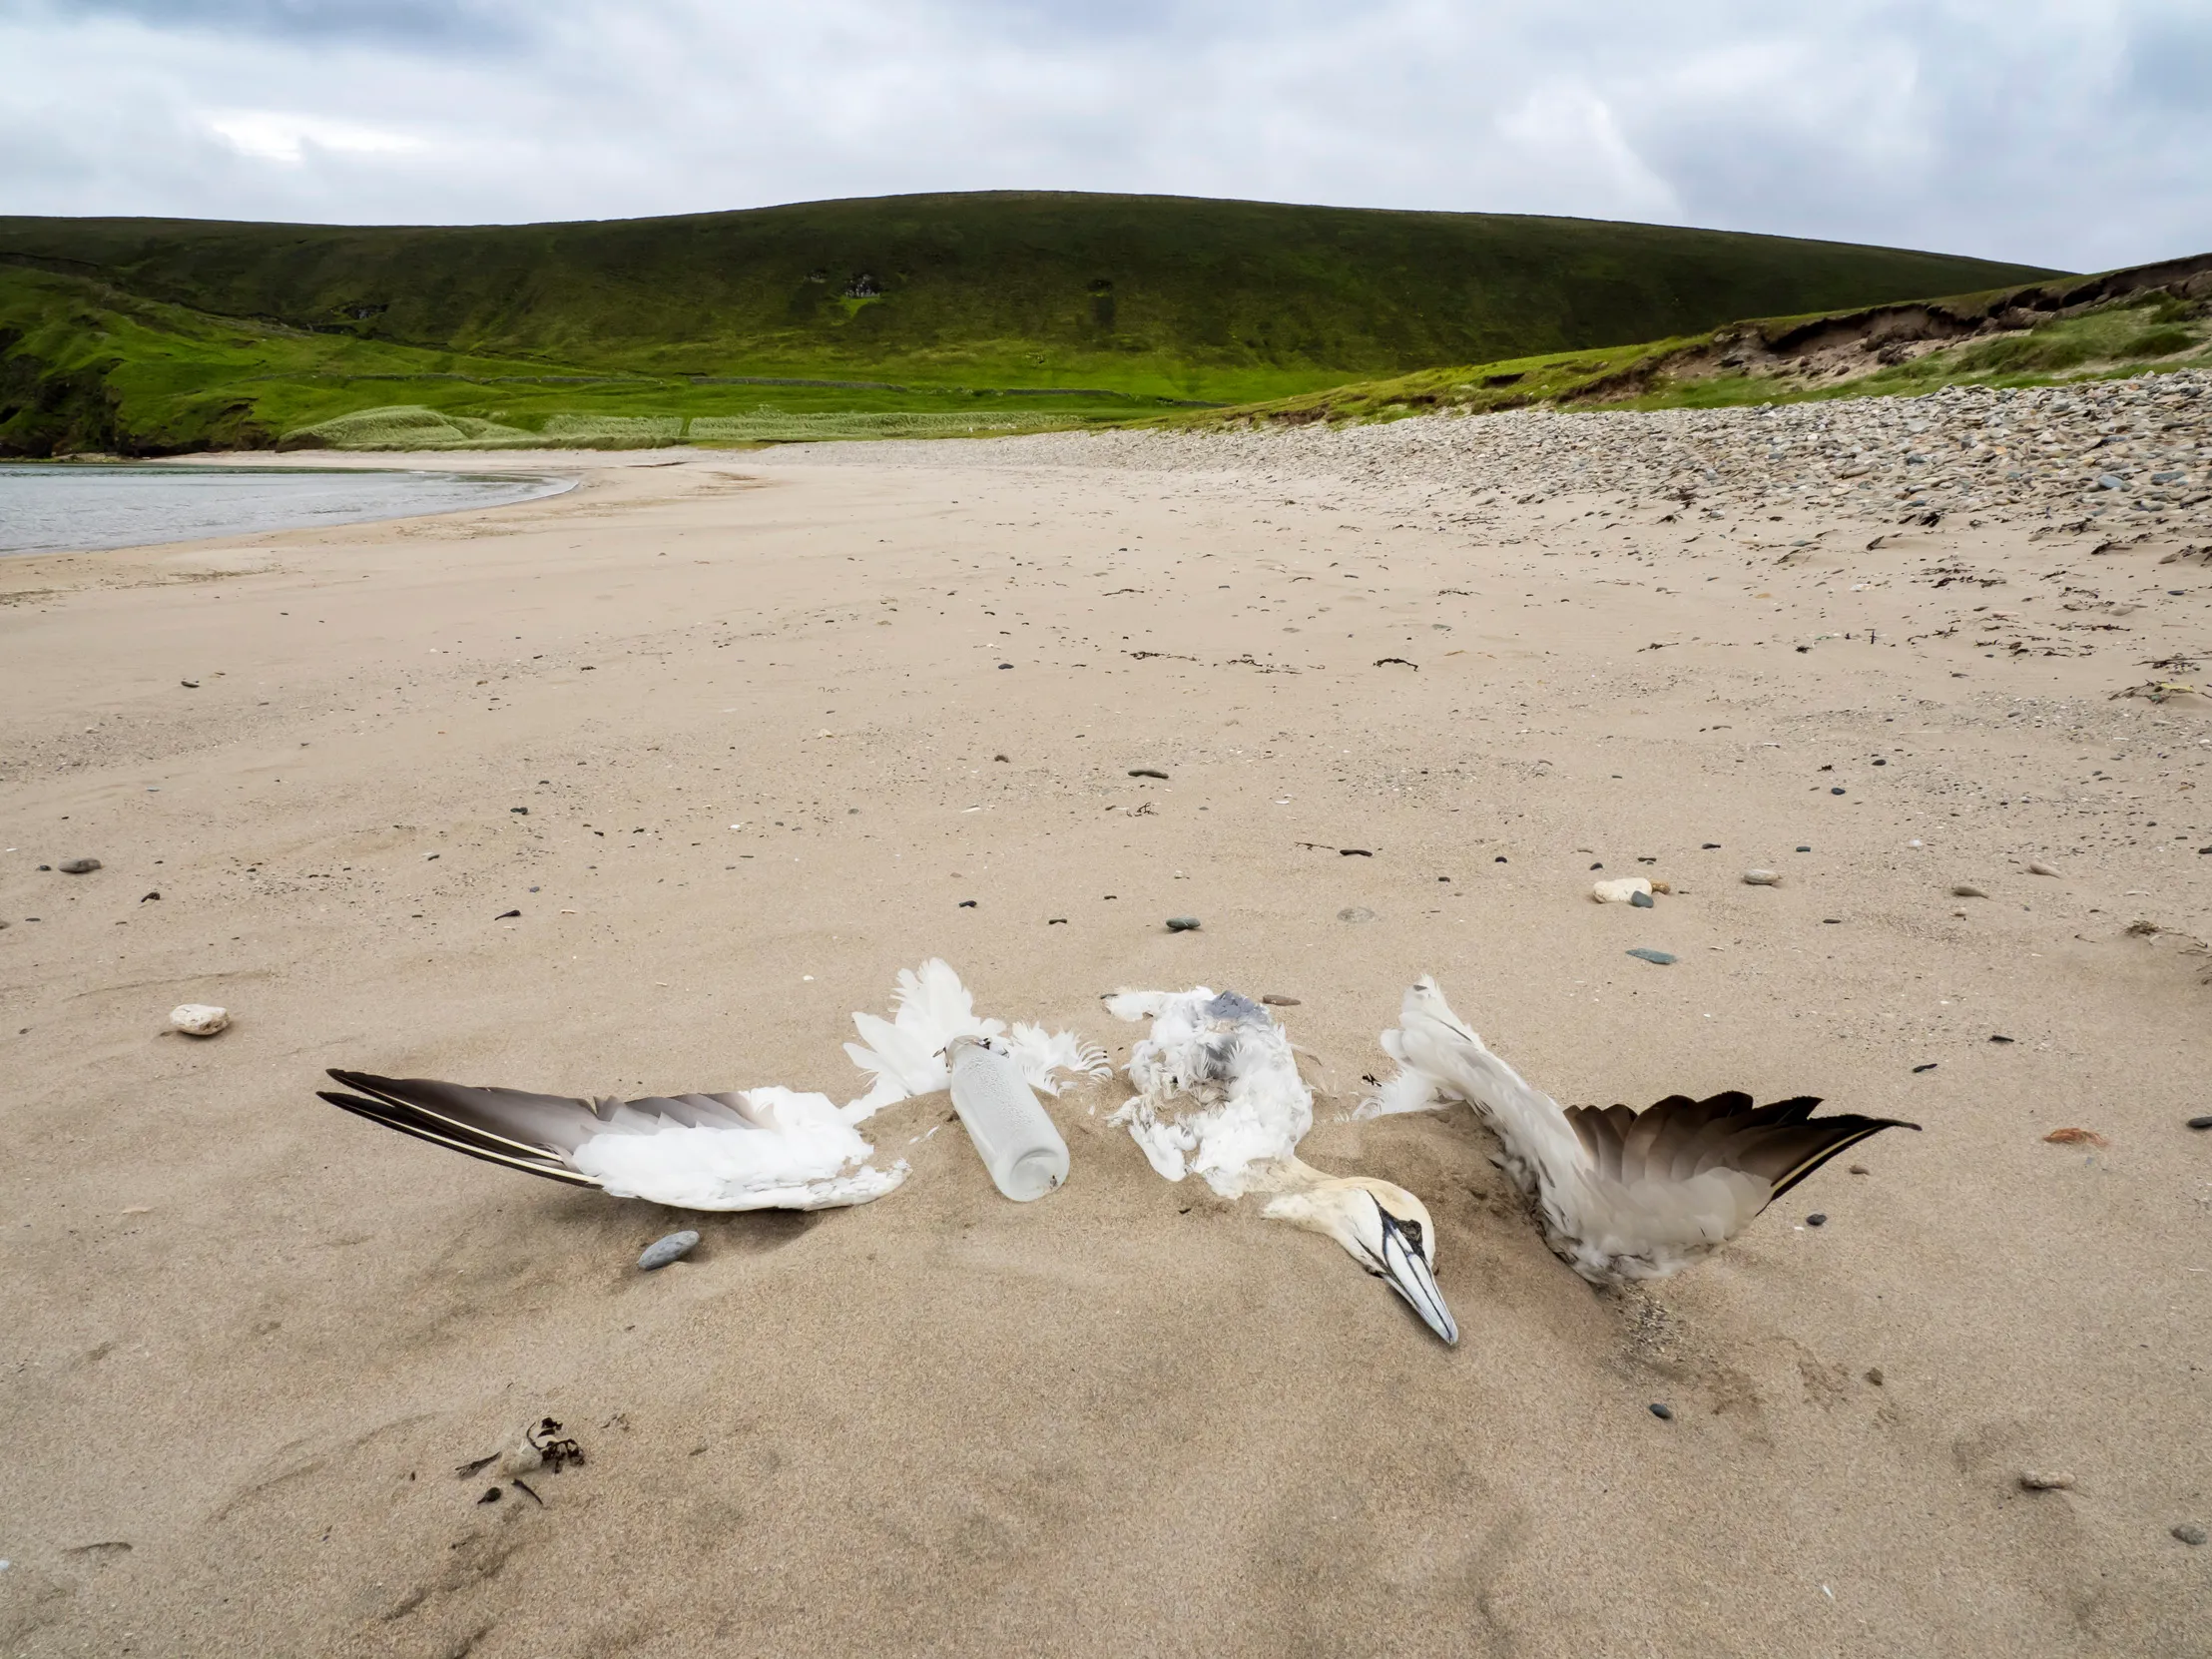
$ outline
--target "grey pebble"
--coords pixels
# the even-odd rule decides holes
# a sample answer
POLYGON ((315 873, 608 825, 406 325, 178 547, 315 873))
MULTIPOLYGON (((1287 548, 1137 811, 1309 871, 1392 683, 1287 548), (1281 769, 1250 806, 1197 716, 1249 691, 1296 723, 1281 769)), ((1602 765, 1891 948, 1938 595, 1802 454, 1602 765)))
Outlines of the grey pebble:
POLYGON ((1631 956, 1658 965, 1668 965, 1676 963, 1678 959, 1674 954, 1661 950, 1644 947, 1630 948, 1626 953, 1631 956))
POLYGON ((1776 886, 1781 884, 1782 878, 1777 871, 1761 868, 1745 870, 1742 876, 1744 884, 1763 886, 1776 886))
POLYGON ((2192 1522, 2182 1522, 2171 1527, 2171 1534, 2181 1542, 2194 1546, 2204 1545, 2207 1541, 2207 1533, 2204 1527, 2192 1522))
POLYGON ((1825 1226, 1829 1218, 1824 1212, 1816 1212, 1806 1215, 1806 1223, 1809 1227, 1818 1228, 1825 1226))
POLYGON ((648 1246, 638 1259, 638 1267, 644 1271, 653 1271, 667 1266, 685 1257, 702 1242, 700 1233, 694 1230, 682 1230, 661 1238, 648 1246))
POLYGON ((87 857, 77 857, 63 860, 56 866, 62 873, 79 874, 93 872, 103 867, 100 859, 87 857))
POLYGON ((1377 919, 1377 913, 1371 909, 1363 906, 1350 906, 1340 910, 1337 914, 1338 920, 1355 923, 1371 921, 1377 919))
POLYGON ((1172 916, 1166 919, 1166 928, 1172 932, 1196 930, 1201 927, 1201 920, 1194 916, 1172 916))
POLYGON ((2193 1130, 2212 1130, 2212 1115, 2198 1115, 2187 1120, 2187 1127, 2193 1130))
POLYGON ((1655 908, 1655 900, 1652 894, 1638 891, 1631 894, 1630 903, 1633 907, 1646 908, 1655 908))
POLYGON ((1653 1402, 1648 1407, 1652 1415, 1662 1420, 1672 1420, 1674 1415, 1670 1406, 1661 1402, 1653 1402))

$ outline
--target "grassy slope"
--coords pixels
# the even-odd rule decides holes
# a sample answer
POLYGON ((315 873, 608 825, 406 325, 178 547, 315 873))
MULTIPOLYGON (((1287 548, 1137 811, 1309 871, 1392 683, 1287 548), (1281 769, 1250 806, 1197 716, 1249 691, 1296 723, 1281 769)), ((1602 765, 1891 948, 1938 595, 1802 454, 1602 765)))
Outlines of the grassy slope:
POLYGON ((1158 417, 1154 423, 1188 425, 1385 420, 1441 411, 1476 413, 1543 402, 1637 408, 1707 407, 1876 395, 1920 394, 1952 384, 2019 385, 2171 367, 2212 367, 2212 257, 2144 271, 2142 285, 2111 278, 1987 290, 1915 304, 1759 319, 1692 334, 1610 348, 1542 354, 1438 368, 1222 409, 1158 417))
MULTIPOLYGON (((1121 419, 1155 404, 1117 396, 1027 399, 953 391, 708 384, 664 376, 624 375, 572 364, 432 350, 205 312, 136 296, 95 279, 0 266, 0 455, 94 450, 133 453, 270 445, 288 433, 397 405, 468 421, 490 421, 535 441, 551 429, 565 442, 611 447, 657 439, 657 432, 623 430, 626 422, 712 419, 717 439, 859 435, 936 423, 1029 429, 1099 418, 1121 419)), ((403 447, 434 446, 441 438, 419 422, 403 447)), ((377 446, 373 432, 361 443, 335 437, 333 447, 377 446)))
MULTIPOLYGON (((16 291, 37 271, 106 286, 119 311, 153 300, 204 314, 189 327, 168 312, 167 373, 182 377, 196 337, 227 364, 249 330, 224 318, 275 323, 298 374, 327 371, 298 334, 410 352, 408 367, 463 357, 526 365, 515 372, 787 376, 897 381, 918 393, 834 394, 836 408, 925 406, 962 388, 1093 387, 1133 396, 1245 401, 1430 364, 1599 345, 1709 327, 1729 317, 1867 303, 2044 274, 1937 255, 1670 228, 1523 217, 1381 212, 1167 198, 987 193, 828 203, 647 221, 485 228, 361 229, 134 220, 0 219, 0 321, 36 311, 52 363, 86 358, 47 327, 54 290, 16 291)), ((234 420, 301 424, 274 393, 256 390, 234 420)), ((142 310, 120 330, 81 312, 85 327, 135 349, 153 325, 142 310)), ((748 405, 806 398, 779 388, 738 393, 748 405)))

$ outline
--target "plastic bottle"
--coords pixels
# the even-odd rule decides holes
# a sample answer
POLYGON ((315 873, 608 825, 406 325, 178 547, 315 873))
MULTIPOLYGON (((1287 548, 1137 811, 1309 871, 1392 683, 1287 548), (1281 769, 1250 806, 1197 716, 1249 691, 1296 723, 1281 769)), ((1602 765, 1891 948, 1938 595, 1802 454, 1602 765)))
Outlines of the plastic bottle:
POLYGON ((1030 1088, 1018 1064, 1010 1056, 973 1037, 959 1037, 949 1045, 950 1092, 953 1105, 1000 1193, 1022 1203, 1043 1197, 1064 1182, 1071 1166, 1067 1147, 1030 1088))

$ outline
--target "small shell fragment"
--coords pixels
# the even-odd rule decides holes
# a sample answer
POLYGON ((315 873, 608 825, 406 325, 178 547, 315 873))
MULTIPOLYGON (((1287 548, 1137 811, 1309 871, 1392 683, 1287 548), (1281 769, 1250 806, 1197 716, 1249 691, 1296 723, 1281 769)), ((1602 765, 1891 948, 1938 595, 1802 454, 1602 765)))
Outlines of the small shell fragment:
POLYGON ((230 1022, 228 1011, 224 1007, 201 1004, 184 1004, 173 1009, 169 1017, 173 1027, 180 1032, 197 1037, 211 1037, 226 1029, 230 1022))
POLYGON ((1596 881, 1591 888, 1592 900, 1601 903, 1631 903, 1636 894, 1649 896, 1653 889, 1650 880, 1641 876, 1596 881))
POLYGON ((2047 1143, 2063 1145, 2085 1144, 2101 1148, 2109 1145, 2108 1140, 2098 1132, 2078 1127, 2064 1127, 2053 1130, 2041 1138, 2047 1143))

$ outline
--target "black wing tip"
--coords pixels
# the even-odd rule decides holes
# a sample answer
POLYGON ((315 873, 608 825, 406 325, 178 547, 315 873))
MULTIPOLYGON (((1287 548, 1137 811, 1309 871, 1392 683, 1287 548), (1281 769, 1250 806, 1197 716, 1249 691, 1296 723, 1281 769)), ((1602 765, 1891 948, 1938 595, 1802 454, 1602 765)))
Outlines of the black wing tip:
MULTIPOLYGON (((326 1090, 317 1092, 317 1098, 347 1113, 419 1140, 476 1159, 573 1186, 600 1188, 600 1181, 560 1163, 550 1151, 511 1142, 474 1127, 433 1116, 402 1101, 377 1100, 326 1090)), ((331 1072, 332 1076, 375 1090, 364 1074, 331 1072)))
POLYGON ((1767 1201, 1770 1205, 1817 1172, 1834 1158, 1886 1129, 1900 1127, 1920 1131, 1922 1126, 1902 1120, 1886 1120, 1852 1114, 1826 1119, 1812 1119, 1812 1126, 1831 1128, 1834 1140, 1810 1155, 1773 1188, 1767 1201))

